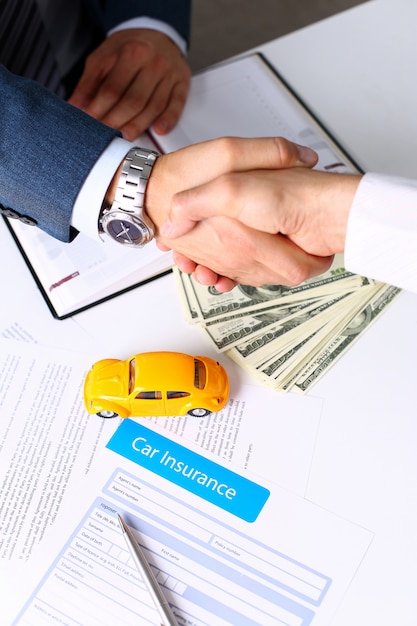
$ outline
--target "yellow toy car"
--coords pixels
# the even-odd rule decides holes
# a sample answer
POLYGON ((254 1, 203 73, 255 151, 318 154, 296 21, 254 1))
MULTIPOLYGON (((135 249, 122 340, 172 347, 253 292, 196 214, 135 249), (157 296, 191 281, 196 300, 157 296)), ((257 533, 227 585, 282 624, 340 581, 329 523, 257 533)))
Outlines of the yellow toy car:
POLYGON ((105 418, 137 416, 182 416, 186 414, 197 417, 205 416, 212 412, 221 410, 227 402, 229 393, 229 380, 226 372, 220 364, 209 357, 195 356, 174 352, 149 352, 136 355, 127 360, 107 359, 96 362, 86 376, 84 387, 84 400, 87 411, 105 418))

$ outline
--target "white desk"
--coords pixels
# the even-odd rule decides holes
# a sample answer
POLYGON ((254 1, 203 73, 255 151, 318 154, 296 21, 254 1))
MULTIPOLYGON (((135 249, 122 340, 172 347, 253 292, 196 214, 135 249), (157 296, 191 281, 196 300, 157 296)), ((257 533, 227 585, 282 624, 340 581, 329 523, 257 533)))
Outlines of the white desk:
POLYGON ((413 177, 417 177, 417 79, 417 3, 413 0, 372 0, 355 8, 266 44, 260 48, 293 87, 360 164, 367 170, 413 177))
MULTIPOLYGON (((417 621, 417 525, 417 404, 415 392, 415 356, 417 352, 417 297, 406 293, 392 308, 322 381, 312 392, 323 397, 326 402, 306 497, 374 531, 375 538, 334 621, 333 626, 415 625, 417 621)), ((262 46, 262 51, 364 169, 413 177, 417 176, 417 6, 413 0, 373 0, 355 8, 262 46)))
MULTIPOLYGON (((415 626, 417 609, 416 589, 417 579, 417 463, 416 459, 417 419, 415 384, 415 356, 417 352, 417 296, 405 293, 311 392, 325 401, 306 497, 324 507, 373 531, 375 537, 331 626, 415 626)), ((416 38, 417 11, 413 0, 374 0, 354 9, 265 45, 262 51, 365 169, 417 176, 417 96, 415 74, 417 55, 412 53, 416 38)), ((125 358, 134 351, 166 349, 214 354, 203 334, 186 324, 172 276, 168 276, 64 322, 53 321, 48 311, 39 304, 41 299, 17 252, 11 245, 1 245, 0 262, 12 283, 21 288, 8 294, 11 304, 24 293, 26 305, 39 311, 45 330, 64 335, 70 324, 79 324, 91 334, 93 358, 114 354, 125 358)), ((248 382, 245 373, 222 357, 230 371, 248 382)), ((85 350, 88 342, 83 341, 76 349, 85 350)))

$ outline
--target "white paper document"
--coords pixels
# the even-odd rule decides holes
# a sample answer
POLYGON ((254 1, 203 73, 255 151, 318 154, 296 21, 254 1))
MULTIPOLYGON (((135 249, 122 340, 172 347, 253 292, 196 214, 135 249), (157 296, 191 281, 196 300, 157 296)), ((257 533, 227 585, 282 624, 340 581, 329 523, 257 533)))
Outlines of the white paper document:
POLYGON ((168 437, 174 436, 201 449, 202 455, 206 452, 232 464, 244 472, 249 472, 277 483, 301 496, 305 495, 315 447, 322 407, 322 399, 311 396, 306 404, 298 395, 277 395, 274 391, 247 385, 238 388, 232 379, 231 384, 231 396, 227 405, 222 411, 209 415, 203 421, 185 417, 169 418, 152 418, 153 428, 168 437))
POLYGON ((96 450, 104 445, 117 425, 111 422, 86 419, 82 390, 84 374, 87 370, 87 356, 73 352, 57 351, 37 345, 3 339, 0 343, 0 563, 2 568, 5 562, 26 562, 56 518, 68 492, 82 484, 91 467, 96 450))
MULTIPOLYGON (((71 507, 77 500, 78 488, 91 468, 97 450, 103 447, 118 425, 118 420, 105 420, 87 414, 83 401, 83 386, 85 374, 92 364, 90 358, 84 354, 52 349, 41 345, 2 339, 0 345, 0 560, 26 562, 68 497, 71 507)), ((273 474, 273 478, 302 495, 306 488, 321 411, 321 401, 313 398, 306 403, 295 397, 289 399, 277 397, 270 392, 263 393, 257 388, 245 387, 236 392, 222 411, 203 420, 187 417, 154 418, 154 428, 162 432, 166 430, 244 469, 250 467, 262 475, 273 474), (268 447, 263 447, 263 431, 272 429, 281 435, 271 451, 280 450, 284 463, 268 463, 268 447), (289 453, 296 440, 299 444, 296 452, 289 453)))
POLYGON ((24 247, 25 254, 32 267, 36 266, 36 274, 45 297, 55 316, 64 318, 83 308, 145 281, 170 269, 173 263, 171 253, 161 253, 153 241, 141 251, 140 262, 136 250, 118 244, 109 240, 99 243, 80 233, 70 244, 57 240, 42 231, 15 221, 11 225, 15 235, 24 247))
POLYGON ((171 132, 163 136, 153 134, 152 138, 159 145, 163 152, 169 152, 191 144, 224 136, 254 137, 275 136, 282 136, 297 143, 309 146, 319 154, 317 169, 341 172, 351 172, 356 168, 348 157, 277 74, 260 54, 253 54, 206 69, 193 77, 185 107, 179 122, 171 132))
POLYGON ((308 624, 333 612, 363 556, 373 535, 305 501, 300 495, 306 490, 322 407, 321 399, 278 395, 260 388, 231 384, 231 398, 224 410, 207 419, 174 417, 158 419, 104 420, 87 414, 83 406, 82 387, 85 373, 91 364, 86 355, 49 349, 37 344, 4 340, 0 341, 0 473, 1 479, 0 576, 6 599, 2 615, 5 624, 129 624, 143 616, 143 624, 154 624, 155 613, 128 555, 115 515, 119 510, 141 534, 141 540, 163 583, 181 624, 308 624), (13 582, 16 570, 21 577, 19 586, 13 582), (135 448, 126 447, 133 436, 135 448))
POLYGON ((86 508, 71 517, 77 522, 64 524, 62 517, 49 539, 48 554, 56 544, 57 555, 14 623, 23 626, 57 624, 101 626, 112 625, 159 624, 158 616, 128 551, 117 520, 117 513, 121 513, 133 529, 181 626, 301 626, 327 624, 371 542, 372 533, 350 523, 272 483, 236 471, 234 467, 161 435, 147 424, 124 419, 106 448, 99 456, 93 473, 81 488, 80 500, 86 508))
POLYGON ((52 347, 73 350, 80 346, 86 351, 98 346, 100 342, 96 341, 92 335, 80 328, 72 318, 64 320, 57 320, 48 314, 44 300, 35 282, 32 278, 22 257, 17 247, 9 234, 5 223, 0 219, 0 264, 7 270, 2 277, 2 290, 5 295, 0 310, 0 337, 31 343, 37 343, 52 347))

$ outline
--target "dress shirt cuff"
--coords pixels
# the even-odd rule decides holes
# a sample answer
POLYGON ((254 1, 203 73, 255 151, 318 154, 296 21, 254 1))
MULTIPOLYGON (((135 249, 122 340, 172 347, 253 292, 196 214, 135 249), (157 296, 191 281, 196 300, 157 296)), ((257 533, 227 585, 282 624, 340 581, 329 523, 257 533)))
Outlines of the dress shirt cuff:
POLYGON ((97 241, 101 241, 98 230, 98 218, 105 195, 112 179, 116 171, 128 152, 130 148, 136 145, 118 137, 113 139, 106 149, 99 158, 90 172, 77 196, 73 209, 71 220, 71 225, 80 232, 97 241))
POLYGON ((119 24, 107 33, 108 36, 115 32, 130 28, 144 28, 158 31, 168 36, 179 48, 185 57, 187 50, 187 43, 173 27, 162 21, 148 17, 139 17, 137 18, 133 18, 119 24))
POLYGON ((345 266, 350 271, 412 291, 417 291, 416 251, 417 247, 417 180, 410 180, 378 174, 366 174, 361 180, 352 205, 348 222, 345 246, 345 266))

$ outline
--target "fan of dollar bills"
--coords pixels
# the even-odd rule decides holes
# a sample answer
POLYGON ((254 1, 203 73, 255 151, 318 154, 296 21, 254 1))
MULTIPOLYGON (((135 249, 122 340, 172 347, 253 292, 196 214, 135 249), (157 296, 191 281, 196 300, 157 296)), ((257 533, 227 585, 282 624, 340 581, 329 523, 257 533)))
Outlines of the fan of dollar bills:
POLYGON ((227 293, 219 293, 214 288, 202 286, 176 268, 174 269, 187 319, 190 323, 202 326, 218 351, 224 352, 242 367, 261 381, 281 392, 292 390, 306 393, 368 328, 400 293, 401 289, 344 271, 342 255, 337 255, 328 272, 292 288, 275 285, 256 287, 240 285, 227 293))

